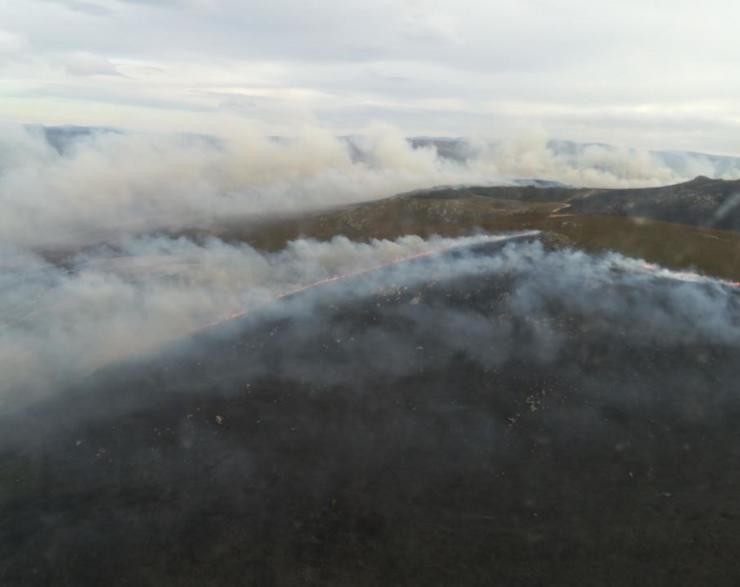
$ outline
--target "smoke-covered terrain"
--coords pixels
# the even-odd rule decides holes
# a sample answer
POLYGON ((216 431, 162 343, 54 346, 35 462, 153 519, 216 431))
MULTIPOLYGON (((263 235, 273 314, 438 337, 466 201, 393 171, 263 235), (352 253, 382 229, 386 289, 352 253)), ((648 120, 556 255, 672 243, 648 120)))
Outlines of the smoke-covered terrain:
POLYGON ((644 152, 543 140, 517 142, 408 140, 386 128, 339 139, 311 128, 293 138, 160 136, 82 129, 50 130, 12 127, 0 139, 0 583, 4 585, 413 585, 734 584, 740 575, 735 556, 740 545, 737 426, 740 337, 740 239, 735 226, 710 221, 735 217, 737 167, 729 158, 644 152), (714 178, 644 190, 689 179, 700 172, 714 178))
POLYGON ((328 241, 296 240, 277 253, 264 253, 246 245, 230 245, 214 238, 197 243, 183 238, 139 238, 119 243, 116 247, 101 247, 66 260, 64 265, 54 265, 34 255, 13 257, 0 277, 0 369, 4 375, 0 384, 0 398, 12 408, 44 396, 110 362, 155 350, 162 345, 242 312, 258 309, 278 297, 325 279, 383 265, 388 262, 458 244, 472 243, 480 239, 423 239, 412 236, 366 243, 352 242, 340 236, 328 241))
POLYGON ((80 245, 152 230, 207 226, 237 217, 247 223, 263 217, 383 198, 406 191, 442 185, 504 184, 537 178, 582 187, 628 187, 676 183, 700 175, 734 179, 740 176, 738 161, 688 153, 678 162, 645 151, 625 150, 599 145, 576 147, 537 135, 504 141, 409 141, 389 127, 372 128, 362 136, 339 139, 318 128, 299 129, 291 139, 266 138, 258 132, 241 131, 219 139, 192 135, 156 135, 105 130, 26 128, 6 125, 0 138, 0 242, 23 247, 57 247, 61 244, 80 245))
POLYGON ((262 312, 215 327, 160 353, 103 369, 56 397, 3 422, 2 578, 9 584, 333 584, 554 584, 632 582, 650 572, 657 584, 707 584, 733 577, 738 536, 736 479, 737 353, 740 349, 740 296, 731 284, 658 271, 618 255, 594 256, 554 249, 530 238, 478 243, 339 280, 286 298, 262 312))

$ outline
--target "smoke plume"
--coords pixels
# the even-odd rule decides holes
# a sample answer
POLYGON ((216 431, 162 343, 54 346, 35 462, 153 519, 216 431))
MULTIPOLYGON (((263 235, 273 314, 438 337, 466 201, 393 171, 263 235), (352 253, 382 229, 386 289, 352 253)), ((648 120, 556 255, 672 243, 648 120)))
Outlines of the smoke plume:
MULTIPOLYGON (((352 242, 341 236, 326 242, 298 239, 279 252, 265 253, 244 245, 232 245, 213 239, 200 244, 184 238, 133 238, 114 249, 104 247, 89 251, 60 268, 30 254, 16 256, 3 273, 0 283, 1 332, 0 337, 0 367, 4 375, 0 395, 11 404, 28 402, 65 387, 109 363, 153 354, 170 342, 236 316, 284 315, 309 322, 303 330, 308 338, 293 337, 281 371, 301 377, 352 379, 355 374, 374 370, 397 376, 418 352, 402 343, 406 338, 375 329, 356 337, 352 362, 329 369, 308 366, 295 359, 321 328, 316 318, 322 309, 345 300, 361 300, 376 292, 408 290, 425 283, 454 281, 476 275, 499 281, 507 294, 497 305, 498 317, 437 305, 428 308, 422 295, 399 320, 409 322, 410 341, 439 339, 454 352, 464 352, 487 364, 507 360, 525 348, 527 356, 554 359, 563 335, 549 317, 555 307, 561 313, 578 315, 598 330, 617 329, 636 344, 716 344, 736 346, 740 343, 740 315, 735 287, 719 281, 671 272, 614 254, 597 257, 574 251, 549 252, 539 244, 510 244, 494 254, 473 254, 476 247, 507 242, 506 237, 435 238, 426 240, 411 235, 394 241, 352 242), (294 292, 301 292, 276 304, 274 300, 294 292)), ((248 361, 239 365, 244 371, 262 369, 270 362, 248 361)))
MULTIPOLYGON (((160 136, 104 131, 50 135, 39 130, 7 126, 0 140, 0 347, 0 398, 28 401, 59 389, 109 363, 153 351, 171 341, 240 313, 261 307, 277 297, 317 282, 421 253, 484 242, 486 237, 456 241, 413 237, 359 244, 340 237, 324 243, 299 239, 275 254, 212 239, 202 242, 151 235, 162 229, 207 226, 234 217, 249 220, 390 195, 405 190, 442 184, 502 182, 516 176, 543 177, 579 184, 613 184, 662 182, 678 178, 675 171, 651 155, 592 146, 579 150, 550 144, 542 137, 494 144, 485 142, 413 144, 388 128, 375 128, 362 137, 339 139, 317 129, 304 130, 291 139, 264 138, 255 133, 219 139, 197 136, 160 136), (60 265, 45 260, 38 252, 71 245, 89 245, 60 265)), ((534 316, 556 302, 569 310, 592 316, 593 323, 628 329, 636 325, 646 340, 683 337, 737 344, 735 307, 719 282, 689 283, 670 277, 675 286, 665 290, 652 286, 657 270, 645 271, 644 264, 617 256, 595 258, 574 252, 546 253, 541 249, 514 247, 492 257, 441 257, 433 262, 377 272, 378 279, 390 276, 405 285, 442 276, 451 279, 468 271, 521 276, 507 302, 510 316, 534 316)), ((437 323, 455 325, 450 332, 485 332, 497 337, 511 327, 500 323, 485 327, 473 316, 456 315, 445 322, 443 311, 437 323)), ((537 355, 551 356, 560 336, 543 321, 533 342, 537 355)), ((500 342, 458 343, 475 355, 500 352, 507 344, 500 342)), ((369 284, 367 276, 351 281, 352 296, 361 296, 384 284, 369 284)))
MULTIPOLYGON (((735 555, 734 541, 696 541, 696 536, 721 536, 732 523, 737 484, 726 476, 736 465, 737 357, 740 347, 740 294, 736 284, 668 270, 614 253, 595 255, 558 247, 538 232, 453 239, 409 237, 360 243, 338 236, 326 242, 298 238, 274 253, 212 238, 170 238, 162 228, 206 227, 224 220, 253 220, 446 183, 498 182, 531 175, 580 184, 612 185, 662 183, 683 174, 656 156, 593 146, 574 151, 545 141, 415 146, 389 130, 340 141, 320 131, 307 131, 292 139, 168 137, 101 132, 50 142, 43 133, 11 127, 0 140, 0 575, 6 584, 197 584, 205 581, 264 584, 510 583, 481 574, 483 560, 495 572, 516 567, 518 577, 553 576, 548 561, 585 560, 586 576, 613 579, 613 572, 595 575, 593 560, 624 566, 614 552, 675 552, 682 574, 686 553, 694 553, 700 569, 720 567, 735 555), (684 544, 675 538, 685 524, 684 544)), ((582 583, 583 574, 575 574, 562 584, 582 583)))
POLYGON ((501 184, 520 178, 541 178, 574 185, 601 187, 664 184, 690 178, 698 174, 738 177, 739 165, 695 155, 661 157, 652 153, 593 145, 579 148, 550 141, 543 134, 524 135, 513 141, 408 141, 392 128, 372 128, 361 137, 340 139, 316 128, 302 129, 289 139, 266 138, 261 133, 244 131, 224 138, 74 130, 54 133, 7 125, 0 136, 0 243, 24 247, 53 247, 60 244, 86 244, 159 229, 204 226, 235 217, 253 220, 269 215, 285 214, 389 196, 403 191, 452 184, 501 184))

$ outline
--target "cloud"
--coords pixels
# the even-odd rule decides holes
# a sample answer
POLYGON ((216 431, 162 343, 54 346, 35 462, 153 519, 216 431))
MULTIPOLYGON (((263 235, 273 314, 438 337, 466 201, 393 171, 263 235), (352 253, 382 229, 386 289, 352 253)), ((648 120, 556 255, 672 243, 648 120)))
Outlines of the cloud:
POLYGON ((116 66, 108 60, 89 53, 79 52, 67 56, 62 59, 61 63, 67 72, 74 76, 120 76, 122 75, 116 66))
POLYGON ((44 0, 47 2, 57 4, 66 8, 74 12, 97 17, 111 16, 115 13, 111 9, 104 4, 99 2, 80 0, 44 0))
POLYGON ((402 34, 411 41, 432 45, 452 45, 461 43, 464 39, 451 15, 440 12, 428 12, 423 10, 416 14, 408 15, 401 25, 402 34))
POLYGON ((20 54, 26 46, 26 41, 24 37, 16 33, 0 29, 0 60, 20 54))
MULTIPOLYGON (((257 85, 297 111, 311 111, 341 132, 358 130, 370 116, 399 124, 407 134, 469 134, 482 124, 498 124, 498 116, 543 124, 564 138, 611 141, 614 135, 627 146, 671 148, 676 140, 696 150, 740 152, 736 129, 740 83, 733 74, 738 51, 732 24, 738 8, 722 0, 713 0, 699 8, 686 2, 654 2, 647 7, 628 2, 603 7, 583 0, 523 2, 465 0, 452 4, 431 0, 402 2, 326 1, 307 4, 288 0, 250 3, 249 7, 235 0, 197 0, 174 2, 65 2, 66 12, 50 2, 35 5, 34 11, 9 0, 0 0, 0 20, 5 28, 28 38, 30 50, 23 74, 44 85, 47 123, 54 113, 65 112, 84 125, 84 107, 54 92, 59 85, 43 71, 43 64, 62 55, 82 53, 110 62, 140 67, 126 84, 109 88, 124 95, 158 93, 176 109, 186 107, 192 96, 211 91, 226 92, 257 85), (714 123, 686 138, 660 128, 661 117, 665 114, 714 123), (645 123, 624 130, 616 114, 645 123), (601 122, 596 129, 582 120, 585 111, 601 122), (108 15, 104 18, 79 18, 80 10, 108 15), (431 106, 455 102, 456 109, 431 106), (329 96, 324 102, 313 101, 316 95, 329 96)), ((69 82, 95 102, 95 91, 72 74, 69 82)), ((160 115, 149 109, 149 126, 156 126, 160 115)), ((18 113, 6 112, 5 118, 20 117, 18 113)), ((238 114, 260 117, 260 111, 238 114)))

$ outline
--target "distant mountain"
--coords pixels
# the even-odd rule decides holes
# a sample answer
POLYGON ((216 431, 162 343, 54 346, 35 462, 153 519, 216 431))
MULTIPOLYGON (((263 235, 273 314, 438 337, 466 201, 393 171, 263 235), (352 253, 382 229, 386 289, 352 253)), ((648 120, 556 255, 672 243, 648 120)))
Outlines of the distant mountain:
POLYGON ((700 176, 688 182, 653 188, 615 189, 597 189, 575 188, 535 181, 524 185, 504 186, 482 186, 446 187, 418 191, 400 195, 405 198, 426 199, 456 199, 474 197, 495 200, 499 205, 503 202, 536 203, 564 203, 558 212, 566 214, 605 215, 641 218, 688 225, 740 231, 740 180, 720 180, 700 176))

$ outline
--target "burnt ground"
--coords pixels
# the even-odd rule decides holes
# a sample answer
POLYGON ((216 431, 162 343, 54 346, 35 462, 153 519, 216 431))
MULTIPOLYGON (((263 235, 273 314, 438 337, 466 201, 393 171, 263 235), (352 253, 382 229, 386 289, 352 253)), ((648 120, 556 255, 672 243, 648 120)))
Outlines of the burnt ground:
MULTIPOLYGON (((640 324, 577 311, 553 298, 536 312, 518 315, 507 302, 518 277, 502 273, 445 280, 436 277, 404 286, 392 282, 351 295, 336 285, 284 301, 270 311, 210 331, 149 358, 109 367, 59 396, 3 422, 0 464, 0 581, 4 585, 735 585, 740 578, 740 470, 740 444, 737 347, 699 339, 645 336, 640 324)), ((655 280, 655 288, 677 288, 675 283, 655 280)))

